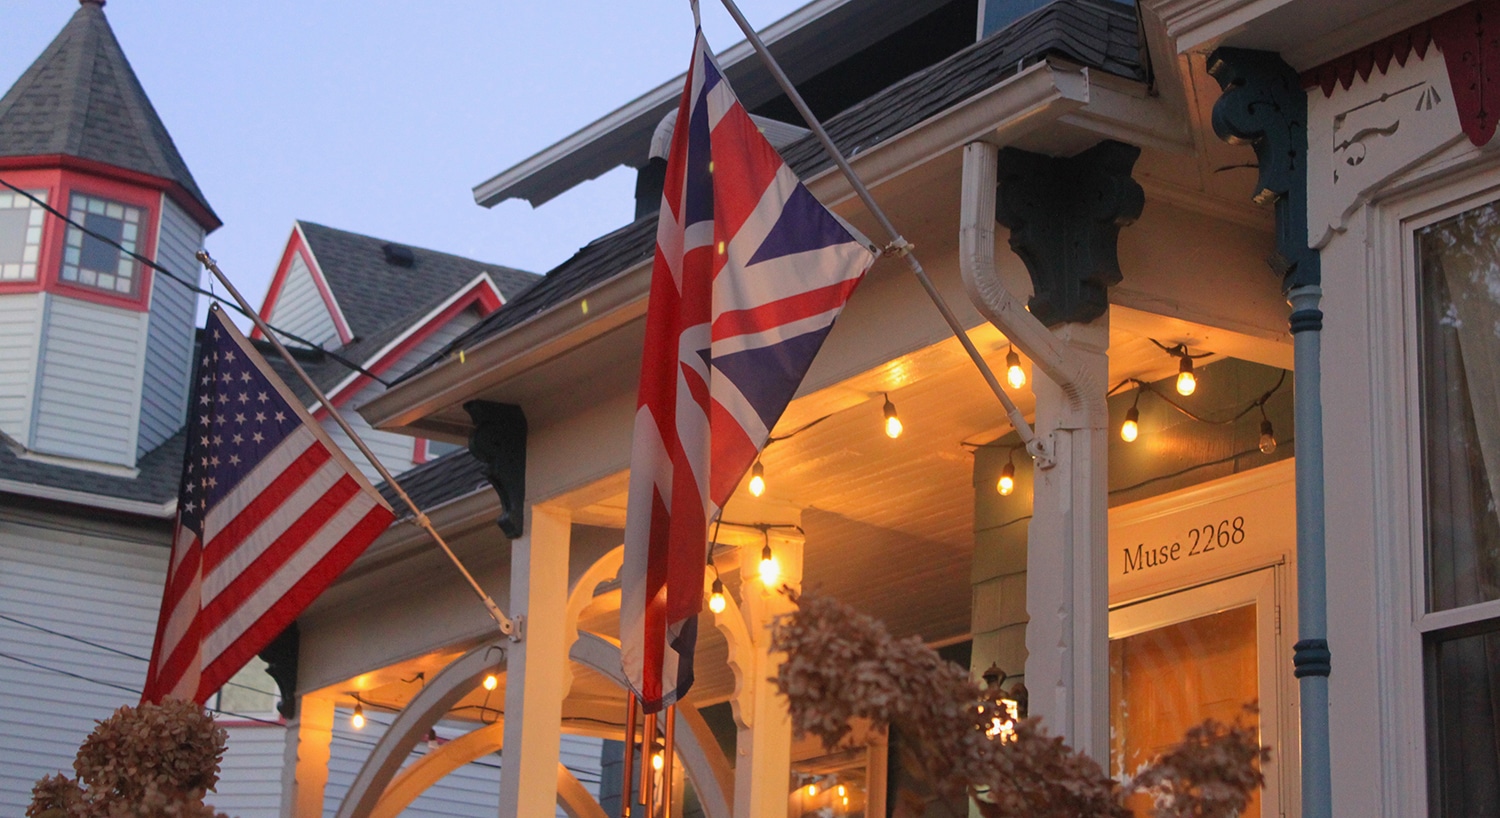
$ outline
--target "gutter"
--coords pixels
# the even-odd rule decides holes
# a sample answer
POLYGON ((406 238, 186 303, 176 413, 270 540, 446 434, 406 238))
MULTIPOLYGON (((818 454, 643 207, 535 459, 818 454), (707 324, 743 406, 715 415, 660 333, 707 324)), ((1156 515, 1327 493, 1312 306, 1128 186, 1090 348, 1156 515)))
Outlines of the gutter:
MULTIPOLYGON (((1134 131, 1155 133, 1162 144, 1179 144, 1179 135, 1154 126, 1162 121, 1160 100, 1131 97, 1109 83, 1094 83, 1089 69, 1050 59, 1036 62, 1000 83, 849 158, 849 162, 871 189, 968 143, 1008 144, 1050 124, 1071 119, 1076 126, 1094 130, 1094 123, 1111 122, 1134 131)), ((644 315, 651 263, 648 259, 559 304, 465 350, 463 360, 451 357, 416 377, 397 384, 360 407, 359 412, 375 429, 464 436, 468 421, 444 421, 432 417, 567 350, 644 315)), ((856 196, 837 168, 830 166, 804 182, 812 194, 830 208, 856 196)), ((1040 339, 1016 342, 1030 357, 1043 361, 1041 343, 1040 339)), ((1062 383, 1068 380, 1061 368, 1056 373, 1043 369, 1062 383)))

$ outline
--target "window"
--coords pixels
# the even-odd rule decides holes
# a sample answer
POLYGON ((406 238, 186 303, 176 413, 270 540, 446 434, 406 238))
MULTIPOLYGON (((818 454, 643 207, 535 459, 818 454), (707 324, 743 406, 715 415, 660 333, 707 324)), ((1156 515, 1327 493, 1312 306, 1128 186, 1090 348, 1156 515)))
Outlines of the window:
MULTIPOLYGON (((133 295, 137 292, 137 262, 114 246, 70 225, 67 231, 61 278, 66 281, 118 294, 133 295)), ((138 245, 145 220, 141 209, 112 201, 76 193, 71 196, 70 215, 73 221, 81 223, 93 232, 111 239, 132 252, 138 252, 138 245)))
POLYGON ((277 710, 280 700, 275 681, 266 673, 267 663, 258 657, 252 657, 221 689, 216 695, 217 699, 212 705, 221 711, 221 716, 232 720, 244 718, 266 720, 275 720, 279 718, 277 710))
POLYGON ((434 460, 452 452, 467 448, 467 446, 460 444, 456 444, 438 440, 427 440, 427 460, 434 460))
POLYGON ((1425 531, 1426 611, 1446 613, 1447 628, 1427 632, 1424 645, 1428 681, 1430 781, 1434 816, 1500 815, 1500 608, 1493 603, 1500 598, 1500 458, 1500 244, 1500 203, 1489 203, 1416 231, 1420 305, 1422 442, 1426 514, 1425 531))
MULTIPOLYGON (((37 265, 45 212, 40 206, 18 193, 6 190, 0 192, 0 282, 23 281, 34 281, 37 277, 37 265)), ((46 191, 27 191, 45 202, 46 191)))

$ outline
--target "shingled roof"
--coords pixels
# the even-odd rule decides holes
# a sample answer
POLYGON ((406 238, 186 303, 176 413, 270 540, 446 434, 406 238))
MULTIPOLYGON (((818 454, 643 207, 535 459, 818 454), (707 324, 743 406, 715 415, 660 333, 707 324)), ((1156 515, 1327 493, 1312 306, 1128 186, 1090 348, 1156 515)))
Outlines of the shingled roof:
POLYGON ((217 219, 128 62, 105 17, 101 2, 85 1, 54 40, 0 100, 0 157, 63 155, 91 160, 174 182, 212 217, 217 227, 217 219))
MULTIPOLYGON (((386 240, 305 221, 296 222, 355 337, 350 343, 332 351, 351 361, 362 364, 481 273, 488 273, 507 302, 541 280, 537 274, 437 251, 393 243, 386 240), (411 253, 411 265, 394 264, 386 258, 388 245, 411 253)), ((327 355, 304 364, 304 368, 321 389, 329 389, 343 381, 352 370, 327 355)), ((300 398, 311 401, 312 395, 290 371, 281 373, 300 398)), ((278 369, 284 368, 279 357, 267 356, 278 369)))
POLYGON ((139 460, 135 477, 118 476, 23 458, 6 445, 0 444, 0 478, 38 486, 78 492, 85 494, 151 504, 164 504, 176 498, 182 471, 185 446, 185 431, 180 431, 139 460))
MULTIPOLYGON (((1133 7, 1110 0, 1057 0, 942 61, 909 76, 822 123, 830 136, 847 156, 857 155, 945 110, 996 85, 1039 58, 1054 56, 1128 79, 1143 79, 1139 35, 1133 7)), ((413 368, 399 380, 415 376, 458 349, 466 349, 503 332, 652 257, 657 221, 654 212, 594 241, 548 273, 542 281, 462 335, 436 355, 413 368)), ((808 135, 779 151, 798 177, 806 179, 833 164, 814 135, 808 135)))

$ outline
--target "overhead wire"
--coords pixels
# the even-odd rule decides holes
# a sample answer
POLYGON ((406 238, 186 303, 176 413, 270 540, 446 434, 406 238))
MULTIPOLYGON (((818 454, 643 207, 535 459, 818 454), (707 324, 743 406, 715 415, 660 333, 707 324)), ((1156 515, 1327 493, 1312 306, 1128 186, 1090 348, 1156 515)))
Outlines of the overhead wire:
MULTIPOLYGON (((223 299, 213 291, 202 288, 185 277, 144 256, 122 245, 119 241, 91 229, 64 213, 30 192, 13 184, 4 178, 0 178, 0 185, 30 200, 54 217, 92 237, 109 245, 139 262, 161 273, 169 279, 195 293, 224 305, 247 318, 251 317, 248 312, 232 301, 223 299)), ((390 381, 350 360, 307 339, 266 322, 267 326, 282 336, 321 354, 342 365, 387 387, 393 385, 390 381)))

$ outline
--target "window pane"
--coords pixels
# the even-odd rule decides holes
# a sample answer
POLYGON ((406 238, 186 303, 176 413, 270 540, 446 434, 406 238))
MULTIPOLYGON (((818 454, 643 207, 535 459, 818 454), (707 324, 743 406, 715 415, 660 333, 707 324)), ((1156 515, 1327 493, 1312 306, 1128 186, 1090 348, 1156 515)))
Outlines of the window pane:
POLYGON ((428 440, 427 447, 428 459, 433 460, 452 452, 468 448, 460 444, 456 444, 435 440, 428 440))
POLYGON ((63 279, 129 295, 135 291, 137 263, 125 252, 121 251, 113 242, 133 253, 136 249, 141 210, 134 207, 74 193, 70 207, 72 219, 82 223, 89 233, 72 226, 67 230, 64 262, 61 273, 63 279))
POLYGON ((1433 751, 1435 771, 1432 784, 1435 815, 1444 818, 1483 818, 1500 815, 1500 631, 1436 640, 1429 653, 1435 687, 1428 697, 1433 703, 1433 751))
POLYGON ((233 719, 235 715, 246 715, 260 718, 275 717, 275 711, 279 698, 275 682, 266 672, 266 663, 258 657, 254 657, 224 685, 220 692, 219 708, 227 712, 226 716, 233 719))
MULTIPOLYGON (((36 276, 36 263, 39 251, 43 210, 24 196, 7 192, 0 200, 0 281, 34 280, 36 276)), ((44 198, 43 191, 32 191, 33 195, 44 198)))
POLYGON ((1500 474, 1500 298, 1500 204, 1491 203, 1426 228, 1417 234, 1419 265, 1422 336, 1422 410, 1426 502, 1428 609, 1443 610, 1500 598, 1500 520, 1495 503, 1496 480, 1500 474))

